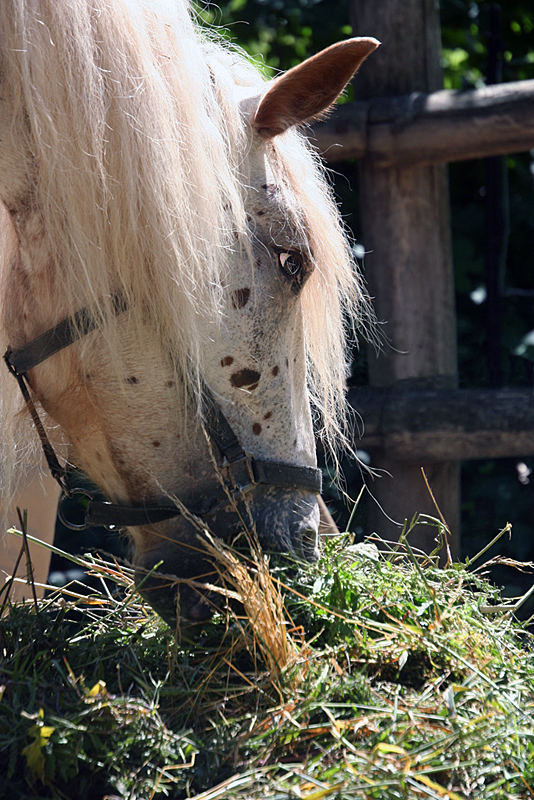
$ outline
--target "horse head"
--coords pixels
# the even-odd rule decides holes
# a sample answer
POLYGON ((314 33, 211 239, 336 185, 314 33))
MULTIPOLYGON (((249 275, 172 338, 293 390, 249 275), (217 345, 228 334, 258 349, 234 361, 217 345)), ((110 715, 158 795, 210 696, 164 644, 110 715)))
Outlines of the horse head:
MULTIPOLYGON (((32 395, 67 439, 71 457, 117 507, 176 506, 177 514, 156 523, 149 520, 129 527, 135 546, 135 562, 142 593, 168 621, 176 617, 176 579, 208 578, 211 569, 197 532, 204 525, 227 541, 244 526, 255 531, 263 547, 311 560, 316 557, 319 518, 312 405, 332 422, 336 391, 329 392, 328 382, 342 384, 345 368, 340 333, 343 323, 339 294, 361 293, 347 260, 346 242, 327 188, 296 128, 326 112, 377 42, 372 39, 352 39, 332 46, 266 85, 236 77, 226 63, 237 57, 203 48, 207 78, 199 88, 196 112, 176 104, 175 113, 191 113, 173 144, 181 164, 165 176, 142 166, 170 130, 145 129, 162 104, 149 108, 143 125, 138 104, 135 136, 130 113, 114 95, 101 117, 109 128, 94 132, 90 149, 77 128, 67 142, 60 123, 43 132, 44 119, 35 86, 49 58, 49 80, 60 85, 44 114, 49 119, 70 113, 60 26, 62 10, 42 19, 52 46, 30 42, 19 66, 20 84, 2 86, 0 124, 0 195, 9 212, 17 235, 17 248, 4 273, 3 323, 10 348, 19 350, 65 319, 75 328, 77 309, 90 309, 96 320, 90 331, 78 331, 73 343, 27 370, 32 395), (227 183, 209 174, 222 168, 221 151, 233 137, 227 183), (233 474, 231 457, 219 440, 233 438, 240 445, 235 461, 245 473, 233 474), (150 205, 150 190, 158 194, 162 210, 178 198, 162 223, 150 205), (326 345, 315 347, 328 327, 336 328, 326 345), (121 124, 132 145, 120 152, 121 124), (200 146, 196 140, 195 113, 204 128, 200 146), (346 261, 344 272, 330 262, 341 255, 346 261), (97 209, 87 227, 83 208, 97 209), (120 314, 112 303, 118 292, 121 298, 120 314), (257 480, 254 469, 266 472, 266 480, 257 480), (228 115, 234 120, 230 133, 224 127, 228 115), (146 185, 149 178, 160 182, 156 190, 146 185), (87 198, 80 198, 85 174, 87 198)), ((208 608, 193 589, 181 591, 180 614, 195 619, 204 617, 208 608)), ((96 72, 101 84, 79 88, 102 103, 111 83, 96 72)), ((9 66, 0 61, 0 75, 9 75, 9 66)), ((140 77, 138 89, 151 97, 140 77)))

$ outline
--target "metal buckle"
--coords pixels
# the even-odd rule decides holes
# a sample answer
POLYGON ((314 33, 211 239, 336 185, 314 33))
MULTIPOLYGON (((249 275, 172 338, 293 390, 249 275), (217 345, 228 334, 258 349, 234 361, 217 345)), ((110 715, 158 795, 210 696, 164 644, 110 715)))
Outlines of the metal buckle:
POLYGON ((232 493, 244 493, 249 491, 259 483, 254 471, 254 460, 245 453, 235 460, 229 461, 225 458, 222 465, 222 470, 226 472, 226 477, 232 493), (245 466, 242 475, 234 475, 234 468, 240 469, 241 465, 245 466))
POLYGON ((14 377, 18 378, 19 374, 15 366, 12 361, 12 354, 13 352, 11 348, 8 348, 4 354, 3 359, 9 371, 14 377))
MULTIPOLYGON (((84 519, 84 523, 76 523, 69 520, 65 515, 63 509, 63 504, 74 496, 77 495, 84 497, 90 502, 94 499, 93 494, 86 490, 81 488, 75 488, 70 490, 70 494, 63 493, 60 499, 58 507, 58 517, 62 524, 69 529, 75 531, 80 531, 88 529, 90 526, 84 519)), ((88 511, 80 504, 79 504, 83 511, 88 511)))

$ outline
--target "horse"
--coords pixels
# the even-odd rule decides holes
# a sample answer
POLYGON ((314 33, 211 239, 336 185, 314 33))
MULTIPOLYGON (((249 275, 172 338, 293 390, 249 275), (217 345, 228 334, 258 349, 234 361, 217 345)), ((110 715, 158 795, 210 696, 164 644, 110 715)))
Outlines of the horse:
POLYGON ((305 124, 325 114, 378 42, 372 38, 352 38, 333 45, 270 81, 238 49, 200 27, 186 0, 171 3, 155 0, 17 0, 0 5, 0 186, 2 241, 0 338, 7 366, 0 388, 2 443, 0 474, 4 522, 16 524, 8 508, 35 481, 42 448, 54 475, 38 493, 51 497, 32 525, 45 539, 60 489, 72 495, 62 459, 81 468, 107 499, 100 503, 90 493, 81 498, 95 519, 126 529, 133 540, 136 578, 147 601, 167 620, 205 618, 208 606, 192 589, 175 596, 181 580, 209 573, 210 566, 199 545, 198 522, 227 541, 244 525, 251 525, 264 549, 286 552, 307 561, 317 557, 320 483, 315 444, 318 435, 332 454, 347 440, 347 413, 344 391, 347 369, 347 320, 355 320, 364 328, 373 315, 324 169, 302 131, 305 124))

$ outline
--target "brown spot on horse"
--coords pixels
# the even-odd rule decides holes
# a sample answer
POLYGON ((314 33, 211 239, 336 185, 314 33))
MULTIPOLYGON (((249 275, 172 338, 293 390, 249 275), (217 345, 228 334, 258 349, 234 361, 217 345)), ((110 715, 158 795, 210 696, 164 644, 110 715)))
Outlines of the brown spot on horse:
POLYGON ((247 287, 239 289, 232 292, 231 296, 232 300, 232 304, 234 309, 240 309, 244 307, 247 303, 249 299, 250 295, 250 289, 247 287))
POLYGON ((245 388, 252 392, 258 385, 261 374, 257 371, 246 368, 232 374, 230 381, 233 386, 237 388, 245 388))

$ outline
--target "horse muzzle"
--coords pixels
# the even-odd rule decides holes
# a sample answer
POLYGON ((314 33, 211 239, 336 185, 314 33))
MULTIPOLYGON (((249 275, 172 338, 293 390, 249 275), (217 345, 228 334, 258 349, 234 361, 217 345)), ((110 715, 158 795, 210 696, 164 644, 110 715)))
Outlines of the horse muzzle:
MULTIPOLYGON (((220 587, 224 582, 224 571, 221 567, 207 537, 190 522, 181 517, 177 522, 161 523, 151 529, 141 529, 136 537, 136 583, 142 596, 171 627, 184 623, 201 625, 224 604, 220 587)), ((247 547, 247 540, 257 541, 265 553, 284 553, 299 561, 315 561, 319 556, 318 543, 319 509, 316 496, 308 493, 282 490, 271 487, 258 488, 235 507, 229 506, 218 513, 210 520, 209 533, 240 550, 247 547)))

